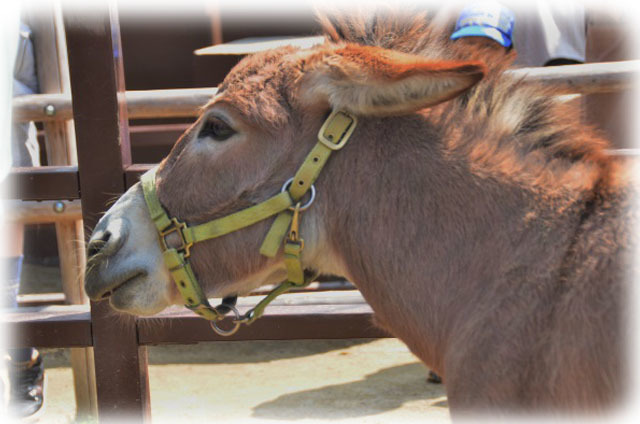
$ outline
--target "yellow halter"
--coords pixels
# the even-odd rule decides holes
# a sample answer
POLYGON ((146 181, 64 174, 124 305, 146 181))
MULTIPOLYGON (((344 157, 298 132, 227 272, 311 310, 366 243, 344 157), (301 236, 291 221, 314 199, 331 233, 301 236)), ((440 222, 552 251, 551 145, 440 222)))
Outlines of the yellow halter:
POLYGON ((204 318, 211 321, 212 328, 220 335, 229 335, 235 333, 241 324, 250 324, 262 315, 267 305, 276 297, 294 287, 300 287, 309 283, 311 278, 306 278, 300 257, 305 244, 299 233, 300 213, 310 207, 315 198, 315 188, 313 184, 333 151, 340 150, 347 142, 357 124, 357 118, 344 111, 333 111, 325 121, 318 134, 318 141, 293 177, 284 184, 280 193, 256 205, 200 225, 190 226, 174 217, 169 217, 160 203, 156 194, 155 167, 140 177, 145 199, 151 217, 157 229, 165 263, 185 302, 185 306, 204 318), (287 271, 287 279, 278 286, 242 317, 234 307, 235 299, 226 298, 218 307, 212 307, 197 281, 189 260, 190 250, 195 243, 225 235, 269 218, 277 215, 260 248, 260 253, 268 257, 276 257, 284 240, 284 260, 287 271), (234 328, 228 331, 222 330, 215 324, 231 310, 235 312, 234 328), (181 245, 172 247, 167 241, 167 236, 174 232, 180 237, 181 245), (302 198, 310 191, 311 197, 306 203, 302 205, 302 198))

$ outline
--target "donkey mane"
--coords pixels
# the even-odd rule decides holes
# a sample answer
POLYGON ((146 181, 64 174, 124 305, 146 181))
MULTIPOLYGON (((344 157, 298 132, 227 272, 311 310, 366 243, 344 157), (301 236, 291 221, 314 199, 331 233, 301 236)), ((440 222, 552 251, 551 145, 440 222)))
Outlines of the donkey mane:
POLYGON ((365 45, 376 46, 408 53, 437 57, 444 52, 436 49, 445 47, 441 44, 446 38, 435 29, 430 16, 426 11, 402 8, 394 10, 383 5, 363 7, 353 13, 343 13, 342 11, 326 9, 318 12, 318 19, 328 39, 334 42, 345 41, 365 45), (400 13, 396 10, 405 10, 400 13))
POLYGON ((480 60, 488 64, 489 71, 483 80, 461 96, 422 112, 441 132, 441 137, 451 154, 466 158, 472 171, 483 177, 495 176, 547 192, 556 192, 563 189, 593 189, 595 185, 614 185, 613 173, 614 163, 605 152, 609 143, 588 125, 575 125, 582 120, 579 106, 576 101, 562 102, 552 88, 517 79, 504 72, 512 66, 515 52, 498 56, 490 53, 490 47, 451 41, 442 24, 438 24, 424 11, 410 10, 400 14, 379 6, 347 14, 334 11, 319 12, 319 20, 328 38, 333 42, 348 42, 375 46, 420 55, 435 61, 464 60, 480 60))

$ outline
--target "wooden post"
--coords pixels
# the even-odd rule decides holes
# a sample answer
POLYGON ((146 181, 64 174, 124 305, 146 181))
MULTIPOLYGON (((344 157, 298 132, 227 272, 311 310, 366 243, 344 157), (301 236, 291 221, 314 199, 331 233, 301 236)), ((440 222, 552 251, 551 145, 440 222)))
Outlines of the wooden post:
MULTIPOLYGON (((44 3, 36 10, 32 7, 27 9, 33 13, 29 20, 33 36, 34 52, 40 92, 45 93, 70 93, 70 88, 66 47, 61 11, 59 3, 44 3)), ((55 224, 63 290, 66 304, 84 304, 89 302, 82 288, 86 260, 84 252, 84 234, 82 219, 71 221, 60 221, 55 224)), ((84 420, 97 416, 97 398, 95 388, 95 380, 93 350, 86 348, 71 348, 71 365, 73 370, 76 405, 76 419, 84 420)), ((60 121, 44 122, 46 148, 49 165, 77 165, 75 134, 72 121, 60 121)), ((55 116, 56 109, 47 108, 48 114, 55 116)))
POLYGON ((220 4, 218 0, 214 0, 207 3, 205 7, 208 14, 209 14, 211 22, 211 33, 212 35, 211 40, 213 45, 217 45, 223 43, 222 27, 221 12, 220 4))
MULTIPOLYGON (((84 222, 89 230, 93 228, 113 197, 124 191, 124 166, 130 163, 130 152, 126 108, 124 104, 124 83, 122 67, 122 54, 116 13, 103 2, 99 2, 82 11, 65 9, 64 15, 72 91, 74 120, 77 138, 78 166, 84 222)), ((98 403, 98 417, 100 421, 110 421, 145 422, 150 418, 146 349, 138 345, 135 319, 125 320, 114 320, 114 314, 107 302, 91 302, 92 330, 98 403)))

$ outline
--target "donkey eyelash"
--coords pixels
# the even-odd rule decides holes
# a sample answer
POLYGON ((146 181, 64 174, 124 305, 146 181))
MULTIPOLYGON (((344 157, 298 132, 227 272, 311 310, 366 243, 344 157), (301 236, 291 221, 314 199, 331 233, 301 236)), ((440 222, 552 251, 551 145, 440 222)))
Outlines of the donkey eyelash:
POLYGON ((229 124, 222 119, 216 116, 208 117, 201 127, 198 134, 198 138, 210 138, 216 141, 224 141, 233 136, 236 132, 229 124))

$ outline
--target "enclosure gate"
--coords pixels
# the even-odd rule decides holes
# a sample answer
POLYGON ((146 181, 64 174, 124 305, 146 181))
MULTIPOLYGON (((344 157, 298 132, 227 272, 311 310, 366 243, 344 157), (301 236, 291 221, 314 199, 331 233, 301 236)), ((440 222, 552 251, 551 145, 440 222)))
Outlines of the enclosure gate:
MULTIPOLYGON (((257 340, 386 337, 384 333, 371 324, 371 308, 361 301, 344 301, 339 304, 326 303, 310 305, 271 306, 261 320, 228 338, 222 338, 210 330, 209 323, 186 310, 175 309, 161 314, 151 322, 144 318, 124 320, 115 317, 107 302, 91 303, 90 308, 82 305, 21 308, 5 315, 4 321, 14 335, 9 342, 12 346, 61 347, 80 347, 93 349, 97 411, 100 421, 123 419, 147 422, 150 417, 146 346, 167 343, 189 343, 220 340, 257 340)), ((128 133, 128 123, 126 98, 133 99, 132 95, 125 96, 119 30, 116 16, 104 5, 96 5, 80 14, 66 9, 64 13, 77 148, 78 166, 66 166, 14 169, 5 183, 18 189, 13 197, 25 200, 81 199, 82 215, 88 236, 111 200, 132 185, 151 165, 132 165, 128 133)), ((637 61, 601 68, 594 64, 581 74, 577 70, 570 81, 576 92, 613 91, 627 87, 631 76, 638 68, 637 61)), ((566 70, 544 70, 532 74, 534 79, 567 82, 566 70)), ((65 113, 64 104, 59 104, 57 119, 70 118, 65 113)), ((213 89, 197 91, 204 104, 213 89)), ((61 98, 42 96, 44 101, 56 104, 61 98)), ((33 113, 41 117, 42 111, 38 110, 33 113)))

